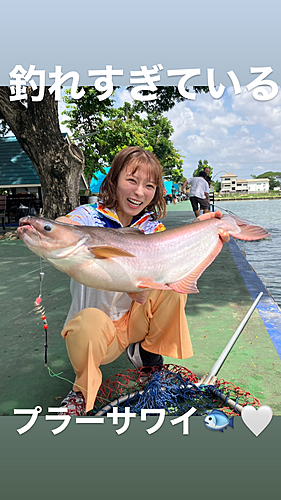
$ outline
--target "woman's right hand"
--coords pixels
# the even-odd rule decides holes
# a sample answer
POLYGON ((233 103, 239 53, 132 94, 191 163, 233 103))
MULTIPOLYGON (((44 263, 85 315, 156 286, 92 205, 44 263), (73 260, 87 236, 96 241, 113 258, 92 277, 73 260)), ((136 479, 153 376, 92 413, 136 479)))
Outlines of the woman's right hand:
POLYGON ((72 225, 80 225, 78 226, 82 225, 80 223, 69 219, 69 218, 65 216, 61 216, 59 217, 54 221, 59 222, 60 222, 72 225))

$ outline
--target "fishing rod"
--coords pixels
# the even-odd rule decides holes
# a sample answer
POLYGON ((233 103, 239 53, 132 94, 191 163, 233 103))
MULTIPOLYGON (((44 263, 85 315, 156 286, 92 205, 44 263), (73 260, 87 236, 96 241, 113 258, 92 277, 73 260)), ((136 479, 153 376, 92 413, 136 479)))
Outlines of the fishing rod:
POLYGON ((212 392, 221 399, 225 401, 230 407, 236 410, 241 413, 243 407, 236 402, 230 399, 219 391, 216 387, 212 385, 214 378, 218 373, 222 366, 226 358, 230 352, 236 341, 242 332, 247 323, 259 302, 264 292, 260 292, 253 303, 251 307, 228 343, 221 354, 216 362, 211 369, 208 375, 204 377, 198 382, 197 386, 204 385, 209 385, 212 392))
POLYGON ((231 213, 230 214, 238 217, 239 216, 235 213, 222 207, 218 206, 218 205, 213 203, 212 205, 216 208, 218 208, 218 209, 226 211, 227 213, 231 213))
POLYGON ((246 223, 253 224, 253 222, 248 219, 247 219, 243 217, 243 218, 238 215, 235 213, 229 210, 219 206, 216 204, 212 203, 212 205, 216 208, 220 210, 223 210, 229 214, 239 218, 241 220, 245 222, 246 223))

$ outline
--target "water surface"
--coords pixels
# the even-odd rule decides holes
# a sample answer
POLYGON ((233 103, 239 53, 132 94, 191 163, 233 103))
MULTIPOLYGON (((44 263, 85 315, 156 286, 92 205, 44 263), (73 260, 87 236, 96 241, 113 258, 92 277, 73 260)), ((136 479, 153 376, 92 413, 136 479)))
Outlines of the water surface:
POLYGON ((215 203, 215 207, 228 210, 243 218, 245 218, 254 223, 263 226, 272 235, 265 240, 249 242, 236 240, 241 250, 245 251, 247 260, 255 270, 264 284, 281 308, 281 199, 270 200, 269 200, 225 201, 219 201, 215 203))

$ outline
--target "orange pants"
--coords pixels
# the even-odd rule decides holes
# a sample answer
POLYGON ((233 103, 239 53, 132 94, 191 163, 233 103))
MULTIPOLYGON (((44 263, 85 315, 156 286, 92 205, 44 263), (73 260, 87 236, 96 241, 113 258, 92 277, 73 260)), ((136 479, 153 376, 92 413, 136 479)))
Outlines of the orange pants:
POLYGON ((86 412, 93 408, 95 399, 102 380, 102 376, 99 366, 114 361, 126 348, 129 344, 143 341, 141 345, 146 350, 153 353, 181 359, 191 357, 193 353, 185 312, 186 295, 181 294, 171 291, 152 290, 148 293, 145 305, 133 302, 130 310, 117 321, 113 321, 101 310, 94 308, 88 308, 81 311, 66 324, 61 334, 66 340, 66 344, 70 360, 73 366, 76 376, 73 390, 82 392, 86 401, 86 412))

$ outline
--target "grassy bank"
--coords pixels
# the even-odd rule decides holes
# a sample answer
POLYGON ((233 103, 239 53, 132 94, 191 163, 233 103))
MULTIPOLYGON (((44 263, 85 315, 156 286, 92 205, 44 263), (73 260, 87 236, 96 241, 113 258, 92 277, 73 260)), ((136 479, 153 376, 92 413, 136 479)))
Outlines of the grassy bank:
POLYGON ((223 201, 242 200, 246 200, 267 199, 281 199, 281 195, 277 192, 271 191, 273 192, 265 193, 260 193, 239 195, 240 194, 234 194, 226 196, 223 196, 215 195, 215 201, 223 201))

